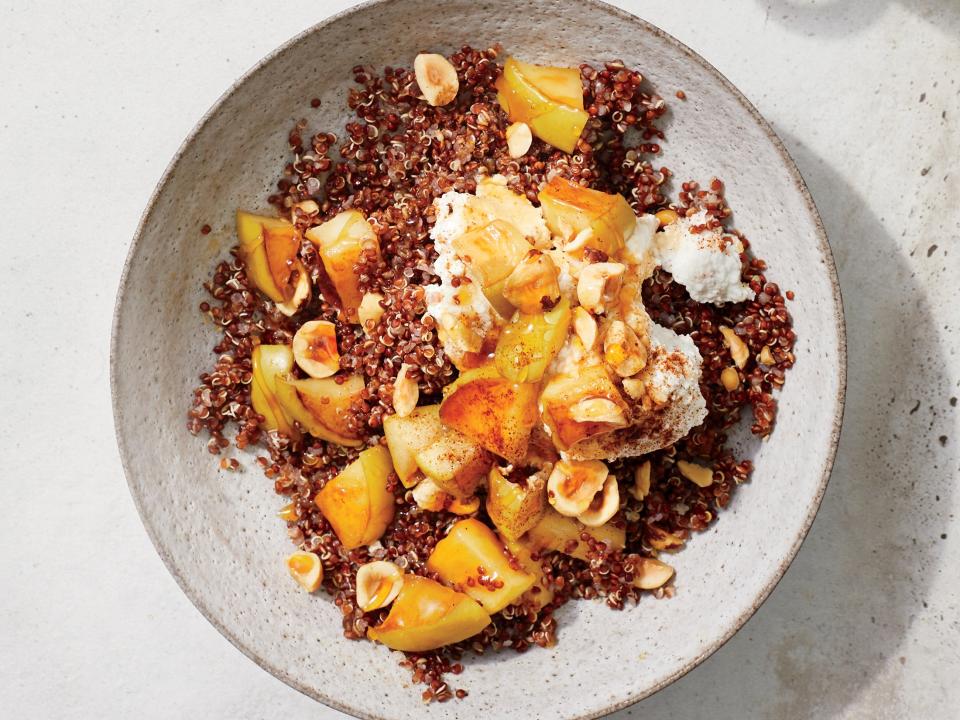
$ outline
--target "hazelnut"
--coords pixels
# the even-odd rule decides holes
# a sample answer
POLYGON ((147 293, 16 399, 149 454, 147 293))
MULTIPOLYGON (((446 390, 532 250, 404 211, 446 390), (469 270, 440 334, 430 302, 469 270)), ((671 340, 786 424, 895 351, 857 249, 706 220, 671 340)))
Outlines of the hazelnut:
POLYGON ((635 566, 633 573, 634 577, 633 584, 640 589, 651 590, 662 587, 674 574, 673 567, 654 558, 641 557, 634 560, 635 566))
POLYGON ((298 366, 312 378, 326 378, 336 373, 339 369, 340 358, 337 346, 335 327, 332 322, 315 320, 305 323, 296 333, 293 339, 292 346, 293 355, 298 366))
POLYGON ((593 229, 588 227, 582 230, 567 243, 563 247, 564 252, 574 253, 584 249, 587 245, 595 236, 593 229))
POLYGON ((651 465, 650 461, 645 461, 636 468, 634 476, 634 484, 630 491, 634 498, 639 501, 642 501, 650 491, 651 477, 651 465))
POLYGON ((758 362, 763 365, 770 367, 776 364, 776 362, 769 345, 765 345, 762 349, 758 357, 758 362))
POLYGON ((621 377, 631 377, 643 369, 647 362, 647 349, 634 331, 621 320, 615 320, 608 325, 604 338, 604 358, 608 365, 621 377))
POLYGON ((678 220, 679 216, 676 210, 667 208, 659 211, 655 214, 661 228, 662 227, 672 224, 678 220))
POLYGON ((519 158, 525 155, 529 150, 532 144, 533 135, 529 126, 523 122, 514 122, 506 128, 505 135, 508 149, 508 153, 511 158, 519 158))
POLYGON ((299 551, 287 556, 286 563, 288 570, 293 578, 308 592, 313 592, 317 590, 323 578, 323 568, 319 556, 312 552, 299 551))
POLYGON ((720 379, 723 386, 726 390, 731 392, 739 388, 740 384, 739 374, 736 368, 731 366, 732 367, 727 367, 721 372, 720 379))
POLYGON ((701 488, 709 487, 713 481, 713 473, 712 469, 701 465, 683 460, 677 460, 677 467, 680 473, 686 478, 701 488))
POLYGON ((311 284, 309 276, 302 264, 299 264, 298 269, 297 285, 294 290, 294 295, 288 302, 276 303, 277 309, 284 315, 289 317, 294 315, 311 295, 311 284))
POLYGON ((548 502, 561 514, 570 517, 576 517, 588 511, 597 493, 603 488, 609 473, 606 465, 599 460, 583 461, 561 460, 555 464, 547 481, 548 502))
POLYGON ((296 508, 294 503, 289 503, 278 511, 277 516, 281 519, 287 522, 296 522, 299 518, 296 508))
POLYGON ((447 505, 451 501, 452 497, 438 486, 429 478, 424 478, 415 486, 411 492, 414 500, 421 509, 436 512, 443 510, 447 505))
POLYGON ((421 53, 416 56, 414 63, 415 76, 420 89, 428 104, 435 107, 446 105, 454 100, 459 88, 459 80, 454 66, 442 55, 421 53))
POLYGON ((393 602, 401 590, 404 579, 404 573, 397 565, 388 561, 373 561, 363 565, 357 570, 356 585, 356 594, 357 604, 363 612, 369 612, 386 606, 393 602))
POLYGON ((358 318, 364 332, 369 335, 373 329, 378 323, 385 311, 381 304, 384 296, 378 293, 365 293, 358 307, 358 318))
POLYGON ((598 330, 596 321, 590 313, 581 306, 577 306, 573 312, 573 327, 576 334, 586 351, 592 350, 596 342, 598 330))
POLYGON ((407 363, 403 363, 394 384, 393 399, 393 404, 395 412, 399 417, 405 417, 409 415, 416 406, 419 398, 419 384, 410 377, 410 373, 413 367, 407 363))
POLYGON ((618 512, 620 504, 619 486, 615 476, 608 475, 600 492, 595 495, 586 511, 576 517, 586 527, 598 527, 604 525, 618 512))
POLYGON ((551 257, 537 250, 531 250, 512 271, 506 279, 502 293, 504 298, 524 313, 531 314, 541 313, 544 309, 544 298, 551 304, 556 303, 560 297, 558 278, 559 272, 551 257))
POLYGON ((747 346, 731 327, 724 326, 720 326, 719 330, 722 336, 724 343, 729 350, 737 368, 743 369, 749 357, 749 350, 747 346))
POLYGON ((622 263, 601 262, 588 265, 582 271, 578 280, 577 289, 577 294, 580 305, 593 313, 601 313, 605 311, 606 304, 616 299, 619 293, 623 275, 626 268, 622 263))
POLYGON ((627 422, 623 409, 609 398, 596 397, 581 400, 570 407, 570 416, 575 422, 586 423, 601 423, 620 426, 625 426, 627 422))

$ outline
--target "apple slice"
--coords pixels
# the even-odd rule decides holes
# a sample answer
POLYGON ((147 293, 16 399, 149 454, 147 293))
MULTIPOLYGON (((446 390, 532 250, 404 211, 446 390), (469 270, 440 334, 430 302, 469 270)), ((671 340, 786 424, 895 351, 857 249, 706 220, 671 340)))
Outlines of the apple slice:
POLYGON ((577 375, 559 375, 552 377, 542 390, 539 403, 542 408, 542 419, 549 429, 555 445, 561 450, 566 450, 581 440, 620 429, 626 425, 629 410, 620 393, 602 365, 581 368, 577 375), (606 404, 611 411, 610 417, 597 416, 593 419, 583 419, 577 411, 591 403, 595 405, 606 404))
POLYGON ((351 447, 361 446, 362 442, 358 436, 347 429, 345 417, 351 403, 359 397, 365 387, 362 376, 350 376, 341 384, 334 378, 316 378, 296 380, 287 375, 276 378, 275 394, 282 409, 312 435, 319 439, 351 447))
POLYGON ((252 351, 252 365, 251 400, 254 410, 265 418, 264 425, 266 429, 282 432, 294 440, 299 439, 300 435, 294 424, 292 416, 285 412, 277 397, 278 379, 291 372, 293 365, 293 353, 288 345, 259 345, 252 351))
POLYGON ((553 233, 569 240, 583 230, 590 229, 594 236, 584 245, 613 256, 623 248, 627 239, 632 235, 636 225, 636 217, 626 200, 618 194, 610 194, 590 189, 558 176, 552 179, 538 194, 545 221, 553 233))
POLYGON ((458 256, 465 261, 476 276, 483 288, 488 288, 505 279, 532 247, 513 224, 500 218, 482 227, 468 232, 454 239, 453 246, 458 256))
POLYGON ((589 560, 586 544, 581 540, 581 534, 585 532, 595 540, 604 541, 611 549, 622 550, 625 546, 625 529, 610 522, 598 527, 587 527, 573 518, 563 516, 549 507, 538 524, 531 529, 525 537, 526 543, 531 549, 538 551, 546 550, 560 552, 585 561, 589 560))
POLYGON ((546 509, 546 483, 548 472, 532 470, 527 478, 522 476, 519 482, 504 476, 499 468, 493 467, 489 473, 486 506, 488 515, 502 536, 514 540, 520 537, 538 523, 546 509))
POLYGON ((465 594, 450 589, 431 579, 407 574, 398 596, 392 605, 389 613, 381 624, 368 630, 368 637, 392 649, 409 652, 423 652, 462 641, 477 634, 490 623, 490 617, 477 602, 465 594))
POLYGON ((546 97, 560 104, 583 110, 584 106, 583 87, 579 68, 573 68, 537 65, 512 58, 507 61, 514 64, 517 72, 546 97))
POLYGON ((372 543, 380 538, 393 518, 395 508, 394 497, 387 489, 390 466, 390 457, 385 447, 377 446, 361 452, 360 457, 327 483, 314 499, 316 504, 332 527, 344 548, 348 550, 372 543))
POLYGON ((472 518, 459 521, 453 526, 447 536, 436 545, 427 562, 427 568, 436 573, 449 585, 468 594, 483 606, 487 613, 496 613, 519 598, 534 584, 535 578, 532 574, 512 568, 504 547, 492 530, 478 520, 472 518))
POLYGON ((424 406, 415 408, 408 416, 402 418, 396 415, 386 416, 383 421, 383 428, 395 470, 405 487, 411 487, 420 470, 416 458, 416 453, 425 449, 440 435, 444 432, 437 410, 437 406, 424 406))
POLYGON ((309 275, 298 257, 300 239, 295 227, 286 220, 256 215, 238 209, 237 214, 237 232, 240 243, 240 256, 244 263, 248 278, 254 286, 274 301, 285 314, 292 315, 310 295, 309 275))
POLYGON ((500 538, 507 549, 520 564, 524 571, 534 576, 535 580, 533 585, 521 598, 521 603, 538 611, 553 601, 555 594, 539 559, 533 560, 534 549, 526 538, 514 540, 507 539, 501 534, 500 538))
POLYGON ((377 235, 365 217, 358 210, 352 209, 340 213, 322 224, 306 231, 306 237, 317 246, 325 270, 337 293, 343 313, 348 322, 359 323, 358 310, 363 298, 359 285, 359 279, 354 267, 362 260, 365 251, 379 254, 379 243, 377 235))

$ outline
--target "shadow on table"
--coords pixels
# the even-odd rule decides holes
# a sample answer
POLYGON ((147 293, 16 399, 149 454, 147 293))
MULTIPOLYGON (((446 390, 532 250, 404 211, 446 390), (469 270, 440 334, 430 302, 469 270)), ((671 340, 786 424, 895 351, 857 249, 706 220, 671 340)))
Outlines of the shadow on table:
MULTIPOLYGON (((957 452, 955 442, 931 452, 923 469, 914 467, 930 434, 931 413, 948 409, 949 384, 936 326, 923 293, 902 252, 858 193, 825 161, 788 136, 785 140, 820 208, 840 270, 848 332, 849 366, 845 422, 836 465, 821 511, 800 554, 769 601, 739 634, 702 666, 662 692, 612 718, 741 720, 745 717, 787 719, 835 717, 869 687, 877 717, 897 716, 896 674, 906 659, 901 644, 940 564, 940 534, 945 531, 957 452), (924 368, 930 398, 942 398, 936 408, 904 393, 906 378, 924 368)), ((749 501, 749 487, 740 500, 749 501)))
POLYGON ((791 31, 816 36, 847 36, 855 34, 873 24, 893 5, 900 5, 913 14, 948 32, 960 35, 960 5, 954 0, 865 0, 822 0, 812 3, 807 0, 757 0, 758 4, 766 8, 768 20, 776 23, 791 31))

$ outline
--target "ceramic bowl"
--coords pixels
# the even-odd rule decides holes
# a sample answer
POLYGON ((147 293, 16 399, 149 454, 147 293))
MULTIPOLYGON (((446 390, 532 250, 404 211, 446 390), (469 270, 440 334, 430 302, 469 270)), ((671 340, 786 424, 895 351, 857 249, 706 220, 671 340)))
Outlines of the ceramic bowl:
POLYGON ((164 562, 193 603, 234 645, 275 676, 319 701, 364 718, 588 718, 632 704, 681 676, 721 646, 757 609, 789 565, 811 524, 827 482, 839 433, 845 372, 844 337, 840 297, 830 250, 811 198, 781 142, 745 98, 706 61, 657 28, 610 6, 586 0, 447 0, 387 0, 365 4, 311 28, 270 55, 228 90, 188 137, 160 181, 131 246, 119 291, 113 335, 112 381, 116 426, 126 476, 143 522, 164 562), (320 127, 339 130, 347 114, 345 99, 353 65, 409 65, 420 50, 451 52, 466 43, 483 48, 497 43, 531 61, 564 65, 619 59, 642 69, 665 98, 683 88, 688 100, 671 102, 663 160, 680 178, 724 178, 736 223, 770 265, 769 278, 797 294, 790 306, 798 337, 797 362, 781 395, 778 427, 764 444, 744 438, 742 448, 755 462, 755 473, 710 531, 699 535, 671 560, 677 568, 677 597, 616 612, 597 602, 571 602, 558 613, 560 643, 555 648, 471 658, 457 683, 470 689, 467 700, 425 706, 406 672, 386 647, 342 638, 338 611, 326 594, 308 595, 291 582, 281 560, 292 548, 275 512, 282 503, 260 472, 222 473, 200 439, 186 432, 186 412, 198 374, 210 365, 215 332, 197 309, 211 265, 234 244, 234 208, 260 209, 286 157, 286 132, 303 115, 320 127), (322 108, 311 112, 306 101, 321 97, 322 108), (208 222, 214 231, 206 237, 197 230, 208 222))

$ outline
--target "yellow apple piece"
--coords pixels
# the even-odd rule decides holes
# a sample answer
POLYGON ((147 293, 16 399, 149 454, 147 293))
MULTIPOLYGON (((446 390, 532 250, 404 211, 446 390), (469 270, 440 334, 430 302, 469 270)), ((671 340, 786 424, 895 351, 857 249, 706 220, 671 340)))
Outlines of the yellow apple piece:
POLYGON ((502 377, 493 363, 489 363, 463 372, 456 381, 445 389, 439 413, 440 419, 444 424, 457 430, 486 449, 512 462, 521 462, 525 457, 531 431, 538 420, 537 400, 538 388, 536 384, 514 382, 502 377))
POLYGON ((433 580, 415 575, 407 575, 399 594, 391 606, 390 612, 381 624, 368 630, 368 637, 392 649, 409 652, 423 652, 459 642, 477 634, 490 623, 490 616, 477 602, 467 595, 448 588, 433 580))
POLYGON ((524 571, 534 576, 534 583, 531 587, 521 598, 521 603, 537 611, 553 601, 555 595, 552 585, 543 569, 541 560, 533 558, 533 549, 526 538, 514 540, 507 539, 501 533, 500 538, 507 549, 520 564, 524 571))
POLYGON ((379 256, 379 243, 378 238, 372 227, 359 210, 352 209, 340 213, 322 224, 306 231, 306 237, 317 246, 325 270, 337 293, 345 318, 352 323, 359 323, 358 310, 363 299, 355 267, 362 259, 365 252, 371 252, 379 256))
POLYGON ((605 193, 587 188, 557 175, 545 186, 538 195, 546 224, 553 233, 569 240, 584 230, 591 229, 592 235, 585 245, 613 256, 621 250, 634 230, 637 216, 622 195, 605 193))
POLYGON ((597 365, 580 369, 577 375, 556 375, 544 387, 539 400, 542 411, 542 419, 550 430, 555 446, 564 451, 580 440, 616 430, 626 425, 627 407, 620 393, 603 366, 597 365))
POLYGON ((390 415, 383 418, 383 429, 396 473, 407 488, 412 486, 420 471, 416 458, 416 453, 425 449, 438 437, 445 432, 438 414, 438 405, 417 407, 407 416, 390 415))
POLYGON ((546 481, 548 473, 544 471, 533 471, 526 478, 522 475, 516 480, 504 476, 498 467, 493 467, 489 474, 486 507, 489 517, 503 537, 514 540, 520 537, 538 523, 546 509, 546 481))
POLYGON ((487 288, 505 279, 532 247, 513 224, 505 220, 497 219, 482 227, 468 232, 454 239, 453 246, 458 256, 467 263, 482 287, 487 288))
POLYGON ((491 529, 478 520, 472 518, 459 521, 453 526, 447 536, 437 544, 427 561, 427 568, 436 573, 448 584, 469 595, 483 606, 484 610, 492 615, 515 601, 533 585, 535 578, 532 574, 512 568, 503 545, 491 529))
POLYGON ((391 463, 388 450, 380 445, 363 451, 358 458, 324 486, 315 499, 316 504, 333 529, 345 549, 351 549, 372 543, 380 538, 393 518, 395 507, 394 497, 387 488, 391 463))
POLYGON ((349 376, 342 384, 334 378, 295 379, 290 376, 279 376, 276 381, 276 397, 285 413, 316 438, 346 446, 356 447, 362 444, 360 437, 346 427, 346 415, 351 404, 358 399, 364 388, 363 376, 349 376))
POLYGON ((560 552, 585 561, 589 560, 587 553, 588 548, 580 535, 585 532, 594 540, 605 542, 610 549, 621 550, 625 547, 625 529, 609 522, 599 527, 587 527, 573 518, 564 516, 549 507, 539 522, 527 534, 525 538, 530 549, 539 551, 544 550, 560 552))
POLYGON ((547 368, 567 340, 571 318, 570 303, 563 297, 550 311, 529 314, 520 312, 501 330, 494 355, 494 362, 499 373, 505 378, 514 382, 535 383, 541 380, 547 368))
POLYGON ((534 65, 507 58, 502 76, 497 80, 498 100, 507 113, 510 122, 526 122, 537 137, 567 153, 572 153, 589 117, 583 106, 583 96, 579 70, 575 68, 563 68, 534 65))
POLYGON ((259 345, 252 352, 251 402, 255 411, 264 417, 263 426, 268 430, 280 431, 293 439, 299 439, 299 434, 290 415, 285 412, 277 397, 278 379, 290 373, 293 367, 293 353, 288 345, 259 345))
POLYGON ((255 215, 238 209, 237 214, 237 232, 240 243, 240 256, 244 263, 247 275, 253 285, 276 303, 285 314, 292 315, 310 295, 310 280, 305 268, 298 257, 300 239, 295 227, 287 220, 255 215))

